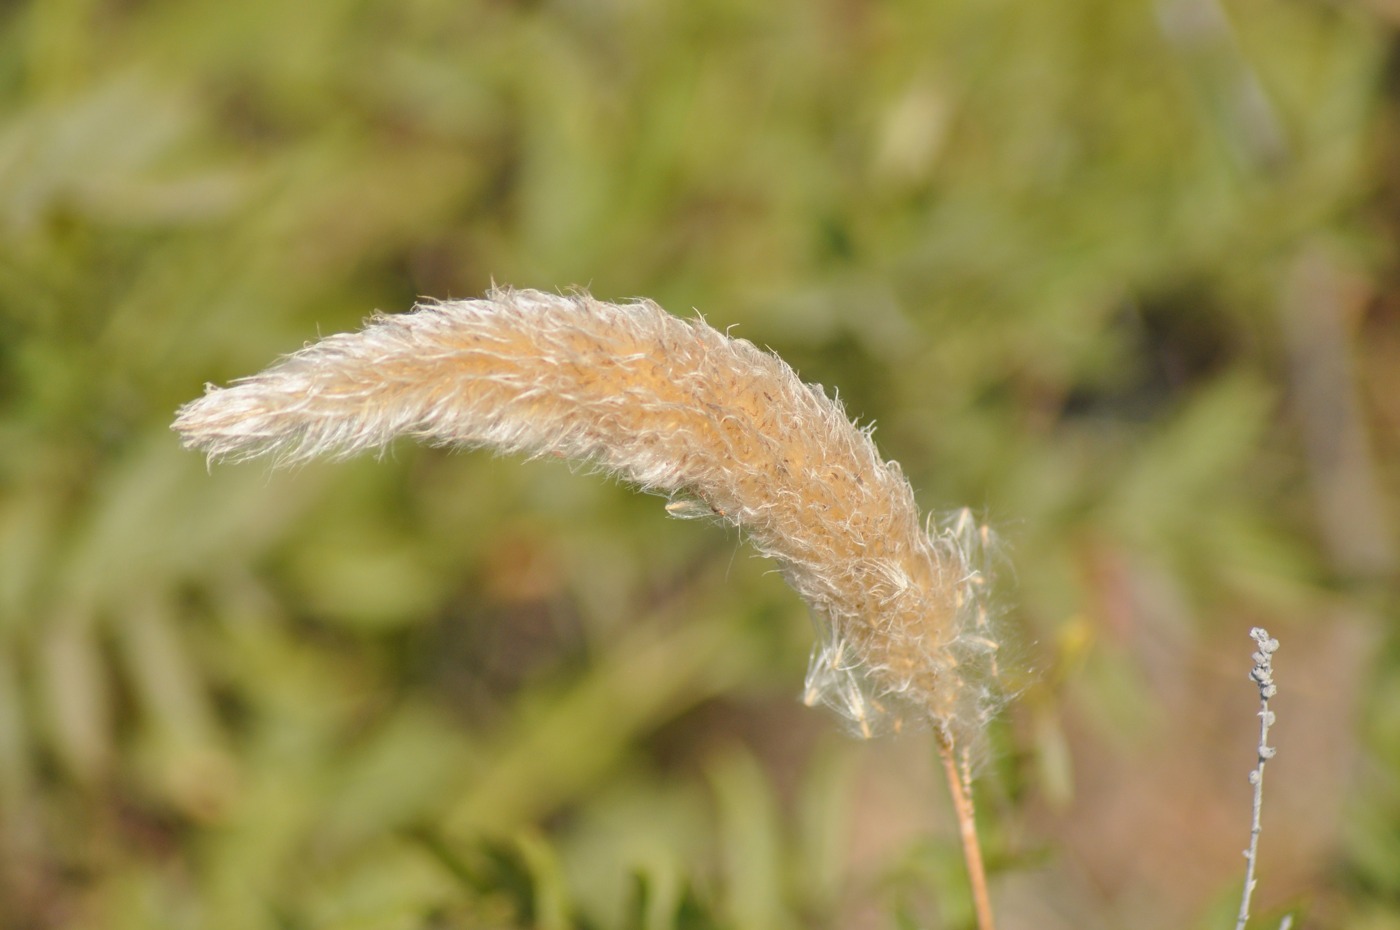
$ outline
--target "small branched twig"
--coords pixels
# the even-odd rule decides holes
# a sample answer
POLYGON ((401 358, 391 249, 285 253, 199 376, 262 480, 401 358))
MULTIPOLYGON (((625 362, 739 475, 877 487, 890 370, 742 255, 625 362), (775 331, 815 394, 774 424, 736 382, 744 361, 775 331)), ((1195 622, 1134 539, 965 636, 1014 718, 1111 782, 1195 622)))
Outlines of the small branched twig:
MULTIPOLYGON (((1249 917, 1250 902, 1256 884, 1255 873, 1257 861, 1257 850, 1261 824, 1263 773, 1266 763, 1276 755, 1276 749, 1268 745, 1268 732, 1275 721, 1275 714, 1270 710, 1269 703, 1278 691, 1273 681, 1272 657, 1279 647, 1278 640, 1271 638, 1266 630, 1257 626, 1249 632, 1257 645, 1257 650, 1253 655, 1254 665, 1249 676, 1259 689, 1261 708, 1259 712, 1260 722, 1260 737, 1257 749, 1257 765, 1250 773, 1249 780, 1254 789, 1251 832, 1249 846, 1244 854, 1247 861, 1247 868, 1241 902, 1235 930, 1244 930, 1249 917)), ((1285 927, 1292 921, 1286 920, 1285 927)))

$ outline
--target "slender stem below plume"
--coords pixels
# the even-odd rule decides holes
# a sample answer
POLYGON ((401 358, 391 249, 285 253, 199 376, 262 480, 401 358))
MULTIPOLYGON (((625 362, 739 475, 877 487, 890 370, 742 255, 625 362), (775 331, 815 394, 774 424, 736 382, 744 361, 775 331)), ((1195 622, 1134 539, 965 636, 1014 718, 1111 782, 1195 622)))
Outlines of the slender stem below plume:
POLYGON ((959 764, 958 755, 952 738, 944 733, 937 737, 939 754, 944 767, 960 832, 961 843, 969 879, 978 930, 995 930, 985 869, 976 828, 974 803, 968 782, 964 775, 966 768, 959 764))

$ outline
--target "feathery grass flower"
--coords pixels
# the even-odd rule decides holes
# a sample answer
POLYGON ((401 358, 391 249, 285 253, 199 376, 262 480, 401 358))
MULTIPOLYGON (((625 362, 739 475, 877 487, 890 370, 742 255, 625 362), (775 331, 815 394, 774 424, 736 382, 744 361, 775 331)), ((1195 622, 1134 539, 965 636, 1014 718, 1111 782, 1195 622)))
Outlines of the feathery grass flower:
POLYGON ((715 517, 743 529, 762 554, 772 557, 813 612, 820 638, 809 667, 805 700, 832 706, 863 735, 922 722, 934 725, 949 744, 982 725, 995 706, 995 643, 988 628, 981 558, 987 538, 966 511, 936 528, 922 522, 910 486, 896 463, 882 460, 872 441, 819 386, 806 385, 782 359, 698 321, 675 318, 648 300, 620 305, 575 295, 496 289, 482 299, 421 304, 410 314, 375 316, 360 333, 332 335, 227 388, 208 388, 205 396, 182 407, 174 424, 186 444, 215 458, 239 460, 266 454, 285 464, 382 447, 401 434, 439 445, 481 447, 533 456, 551 454, 582 462, 670 498, 667 511, 679 517, 715 517))

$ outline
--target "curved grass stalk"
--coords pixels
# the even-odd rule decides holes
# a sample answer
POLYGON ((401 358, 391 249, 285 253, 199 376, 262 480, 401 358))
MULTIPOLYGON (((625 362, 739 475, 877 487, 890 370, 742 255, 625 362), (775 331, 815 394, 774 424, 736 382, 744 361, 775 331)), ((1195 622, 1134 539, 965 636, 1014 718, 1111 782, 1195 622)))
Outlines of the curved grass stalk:
MULTIPOLYGON (((396 437, 582 462, 670 498, 667 511, 679 517, 714 517, 742 529, 761 553, 776 560, 788 582, 810 606, 819 635, 807 676, 806 703, 826 703, 846 718, 861 737, 918 724, 932 727, 946 753, 966 744, 994 711, 996 642, 987 623, 986 581, 978 560, 987 536, 964 511, 946 525, 925 524, 898 464, 882 459, 871 440, 820 387, 805 384, 783 360, 696 320, 680 320, 648 301, 612 305, 587 296, 496 289, 480 300, 423 303, 411 314, 375 316, 360 333, 330 336, 227 388, 209 388, 205 396, 182 407, 174 424, 187 445, 220 460, 270 455, 282 464, 381 448, 396 437)), ((950 778, 965 840, 972 835, 970 802, 952 768, 950 778)))

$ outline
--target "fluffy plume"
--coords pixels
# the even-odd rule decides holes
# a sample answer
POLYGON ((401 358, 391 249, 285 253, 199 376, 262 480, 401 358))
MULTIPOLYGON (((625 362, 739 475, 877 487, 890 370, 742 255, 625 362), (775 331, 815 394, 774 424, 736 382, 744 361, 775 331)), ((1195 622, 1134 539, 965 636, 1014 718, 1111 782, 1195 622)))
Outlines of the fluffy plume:
POLYGON ((806 701, 831 705, 863 734, 929 722, 951 737, 981 724, 992 709, 995 645, 986 626, 980 555, 987 536, 964 512, 947 524, 930 529, 921 521, 910 486, 896 463, 882 461, 872 441, 819 386, 805 385, 783 360, 705 324, 673 317, 648 300, 618 306, 583 295, 559 296, 533 291, 494 290, 485 299, 422 304, 409 314, 375 316, 360 333, 330 336, 254 375, 182 407, 174 424, 186 444, 216 458, 244 459, 268 453, 284 464, 378 448, 403 434, 437 445, 480 447, 535 456, 550 454, 586 462, 671 499, 666 510, 678 517, 715 517, 742 528, 759 550, 779 563, 787 580, 812 608, 820 636, 808 673, 806 701))

